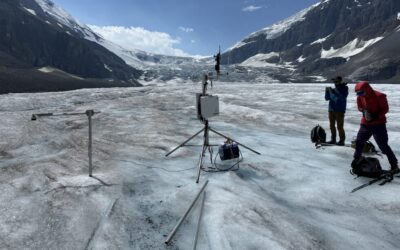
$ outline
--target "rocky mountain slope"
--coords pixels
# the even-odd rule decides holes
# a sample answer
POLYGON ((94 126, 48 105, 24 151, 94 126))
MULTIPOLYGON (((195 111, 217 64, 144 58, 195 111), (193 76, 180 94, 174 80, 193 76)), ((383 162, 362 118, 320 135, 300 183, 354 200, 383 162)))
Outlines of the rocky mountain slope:
POLYGON ((222 60, 223 64, 243 64, 247 66, 270 66, 292 68, 291 79, 302 79, 311 75, 325 79, 337 74, 342 74, 350 80, 356 80, 361 79, 384 82, 395 82, 400 80, 400 46, 397 45, 400 34, 400 1, 396 0, 324 0, 287 19, 250 35, 223 54, 222 60))
POLYGON ((142 72, 128 65, 119 57, 102 46, 90 40, 101 39, 86 26, 80 24, 61 9, 48 0, 1 0, 0 5, 0 51, 0 71, 4 73, 1 78, 0 93, 27 91, 42 91, 67 90, 76 88, 91 87, 139 86, 136 80, 142 72), (56 70, 40 70, 45 67, 50 67, 56 70), (64 72, 60 76, 60 71, 64 72))

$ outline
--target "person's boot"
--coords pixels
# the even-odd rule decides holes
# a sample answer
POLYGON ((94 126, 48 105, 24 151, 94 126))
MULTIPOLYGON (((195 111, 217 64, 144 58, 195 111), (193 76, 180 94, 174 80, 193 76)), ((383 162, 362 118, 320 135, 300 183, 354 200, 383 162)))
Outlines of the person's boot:
POLYGON ((345 142, 341 140, 340 141, 336 143, 336 145, 341 146, 345 146, 345 142))
POLYGON ((328 144, 336 144, 336 140, 331 140, 326 143, 328 144))
POLYGON ((391 172, 392 174, 396 174, 400 172, 400 170, 397 164, 393 165, 391 165, 391 172))

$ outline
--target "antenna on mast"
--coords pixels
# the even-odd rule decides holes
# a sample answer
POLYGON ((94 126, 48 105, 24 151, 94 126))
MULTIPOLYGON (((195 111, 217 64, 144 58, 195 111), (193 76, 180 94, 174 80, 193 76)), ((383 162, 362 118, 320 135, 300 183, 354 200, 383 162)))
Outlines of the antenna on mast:
POLYGON ((221 54, 221 49, 219 44, 219 50, 217 55, 214 55, 215 61, 216 62, 215 66, 215 70, 217 74, 217 78, 218 78, 220 74, 220 70, 221 54))

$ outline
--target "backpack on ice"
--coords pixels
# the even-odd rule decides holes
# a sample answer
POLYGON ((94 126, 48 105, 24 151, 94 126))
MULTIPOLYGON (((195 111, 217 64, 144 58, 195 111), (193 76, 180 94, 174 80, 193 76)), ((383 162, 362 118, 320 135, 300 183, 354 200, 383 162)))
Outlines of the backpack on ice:
POLYGON ((373 178, 375 178, 379 177, 384 173, 381 167, 379 160, 375 158, 371 157, 362 157, 359 159, 355 159, 351 164, 352 170, 350 171, 353 175, 362 176, 373 178))
POLYGON ((317 125, 311 131, 311 140, 312 142, 317 144, 320 143, 325 143, 326 141, 326 133, 324 129, 321 126, 317 125))

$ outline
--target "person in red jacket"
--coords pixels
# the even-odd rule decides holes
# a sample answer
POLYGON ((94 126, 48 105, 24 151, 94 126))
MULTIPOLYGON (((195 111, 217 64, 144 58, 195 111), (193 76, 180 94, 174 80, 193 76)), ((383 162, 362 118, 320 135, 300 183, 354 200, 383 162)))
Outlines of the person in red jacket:
POLYGON ((391 170, 394 174, 399 172, 398 161, 392 150, 388 144, 388 135, 386 127, 386 114, 389 110, 387 99, 385 94, 372 89, 368 82, 363 81, 356 84, 355 91, 357 94, 357 102, 358 110, 363 114, 359 131, 358 131, 356 143, 356 149, 354 155, 354 159, 357 161, 361 157, 364 145, 369 140, 371 136, 373 136, 381 151, 386 155, 391 166, 391 170))

